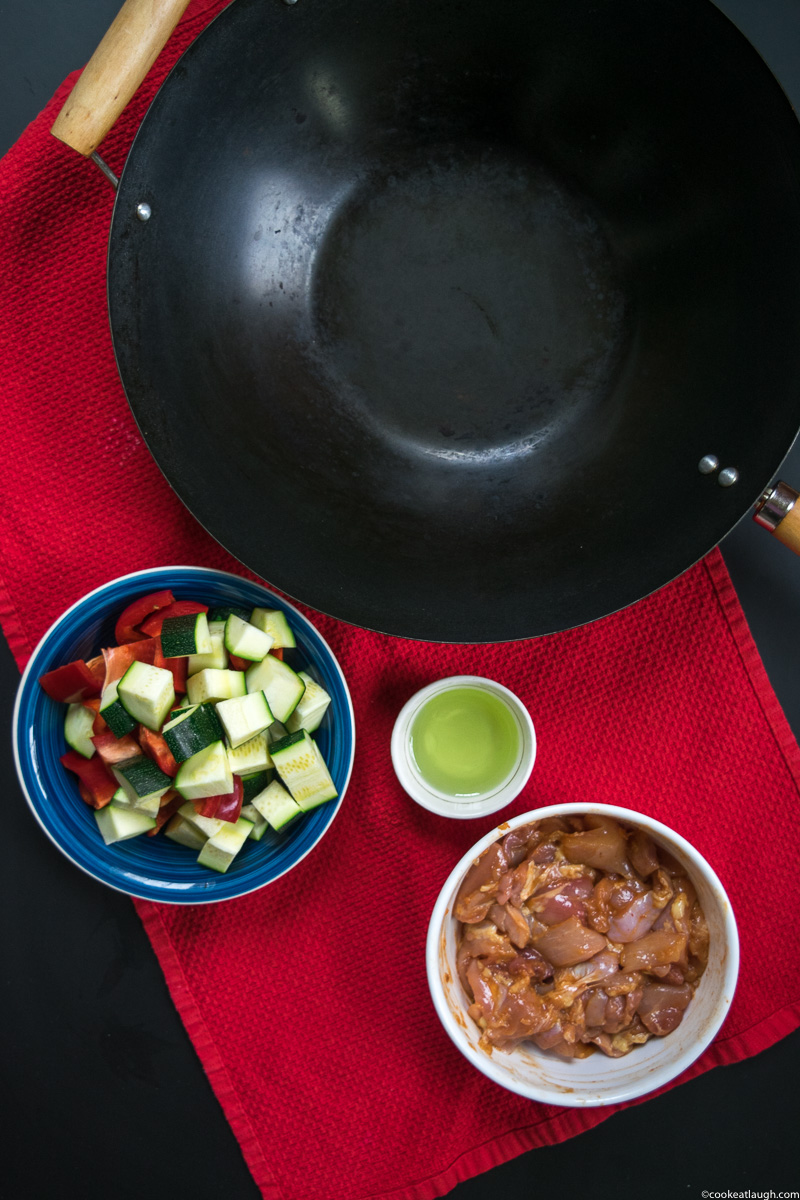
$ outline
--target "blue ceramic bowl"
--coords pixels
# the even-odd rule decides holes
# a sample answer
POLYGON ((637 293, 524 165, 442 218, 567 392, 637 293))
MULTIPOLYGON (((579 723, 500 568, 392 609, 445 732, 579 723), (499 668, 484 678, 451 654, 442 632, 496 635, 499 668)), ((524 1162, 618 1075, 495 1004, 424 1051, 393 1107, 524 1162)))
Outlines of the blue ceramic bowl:
POLYGON ((313 625, 291 604, 257 584, 225 572, 195 567, 165 567, 133 573, 115 580, 91 592, 66 611, 46 633, 33 654, 20 683, 13 719, 14 754, 20 782, 34 815, 54 844, 77 866, 102 883, 133 896, 161 902, 199 904, 233 898, 258 889, 283 875, 311 851, 331 824, 342 801, 351 775, 355 740, 353 710, 347 684, 332 651, 313 625), (143 836, 104 846, 92 810, 79 796, 76 777, 63 768, 58 759, 67 750, 63 730, 66 707, 49 699, 38 684, 38 678, 47 671, 78 658, 89 658, 113 643, 116 617, 137 596, 169 587, 177 599, 195 599, 212 606, 226 603, 282 609, 287 615, 298 642, 290 665, 311 674, 333 698, 316 737, 340 796, 296 820, 278 835, 268 830, 259 842, 248 841, 224 875, 196 865, 196 853, 161 836, 143 836))

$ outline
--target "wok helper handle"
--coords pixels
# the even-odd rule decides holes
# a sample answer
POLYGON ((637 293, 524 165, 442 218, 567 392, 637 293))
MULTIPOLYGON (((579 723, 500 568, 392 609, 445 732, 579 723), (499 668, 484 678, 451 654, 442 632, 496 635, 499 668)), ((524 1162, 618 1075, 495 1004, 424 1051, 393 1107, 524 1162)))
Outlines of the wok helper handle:
POLYGON ((144 79, 188 5, 189 0, 126 0, 70 93, 51 130, 54 136, 84 156, 90 156, 115 123, 144 79))
POLYGON ((795 503, 800 499, 800 494, 783 482, 779 481, 766 491, 759 501, 754 514, 754 520, 769 530, 779 540, 795 553, 800 555, 800 504, 795 503))

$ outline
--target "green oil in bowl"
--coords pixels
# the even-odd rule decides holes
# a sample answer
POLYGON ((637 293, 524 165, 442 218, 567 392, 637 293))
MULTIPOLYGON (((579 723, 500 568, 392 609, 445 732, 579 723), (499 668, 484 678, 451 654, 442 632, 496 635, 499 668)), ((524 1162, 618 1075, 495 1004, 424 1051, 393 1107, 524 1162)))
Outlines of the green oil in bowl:
POLYGON ((423 705, 413 720, 410 731, 411 753, 419 773, 429 786, 446 795, 461 798, 482 796, 495 790, 509 778, 519 762, 521 743, 519 723, 505 703, 495 693, 476 687, 456 687, 436 694, 423 705))

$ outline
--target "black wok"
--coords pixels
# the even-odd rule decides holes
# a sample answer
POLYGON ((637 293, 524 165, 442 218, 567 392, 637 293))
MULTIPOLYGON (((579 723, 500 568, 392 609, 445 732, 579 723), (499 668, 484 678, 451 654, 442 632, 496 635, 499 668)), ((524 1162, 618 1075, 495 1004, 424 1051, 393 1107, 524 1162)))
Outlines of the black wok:
POLYGON ((472 642, 530 637, 593 620, 657 589, 701 557, 748 511, 773 476, 800 424, 800 128, 779 85, 742 34, 706 0, 298 0, 236 0, 195 42, 163 85, 140 129, 119 184, 109 247, 109 306, 116 358, 133 413, 162 471, 191 512, 241 561, 293 597, 350 622, 414 638, 472 642))

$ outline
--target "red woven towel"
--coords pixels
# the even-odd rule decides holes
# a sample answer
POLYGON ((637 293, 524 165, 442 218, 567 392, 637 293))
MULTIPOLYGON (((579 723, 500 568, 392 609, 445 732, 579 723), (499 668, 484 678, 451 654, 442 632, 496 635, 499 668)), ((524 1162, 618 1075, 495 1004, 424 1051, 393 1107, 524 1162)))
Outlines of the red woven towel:
MULTIPOLYGON (((532 711, 541 747, 531 783, 510 812, 577 798, 620 803, 659 817, 694 842, 719 873, 736 907, 742 940, 742 975, 732 1011, 719 1037, 690 1074, 758 1052, 799 1024, 798 984, 791 972, 771 974, 769 990, 760 986, 760 963, 799 958, 798 923, 782 918, 784 896, 794 894, 800 827, 785 814, 797 811, 800 754, 764 673, 718 552, 673 584, 621 614, 578 631, 521 644, 485 647, 421 646, 361 631, 310 613, 335 650, 353 691, 359 745, 352 783, 340 813, 321 845, 290 874, 257 894, 211 908, 187 909, 137 904, 174 998, 259 1186, 270 1200, 351 1200, 360 1197, 426 1200, 518 1152, 576 1134, 610 1114, 543 1107, 504 1092, 469 1066, 449 1043, 428 1000, 423 960, 427 920, 437 892, 455 861, 493 822, 447 822, 412 805, 393 778, 388 743, 395 714, 413 691, 436 677, 463 672, 490 675, 518 692, 532 711), (781 830, 779 838, 749 837, 750 828, 781 830), (736 869, 746 841, 749 870, 736 869)), ((85 591, 123 572, 178 561, 238 569, 177 502, 148 455, 128 410, 115 369, 105 308, 105 252, 112 197, 100 174, 47 135, 64 89, 0 165, 0 390, 4 406, 0 511, 0 618, 20 666, 50 621, 85 591), (141 526, 141 513, 156 511, 160 521, 141 526)), ((197 0, 103 151, 118 170, 138 122, 167 68, 222 4, 197 0)))

